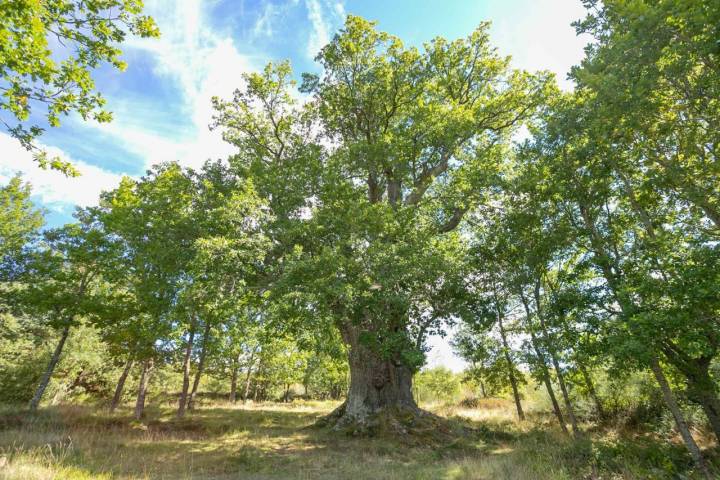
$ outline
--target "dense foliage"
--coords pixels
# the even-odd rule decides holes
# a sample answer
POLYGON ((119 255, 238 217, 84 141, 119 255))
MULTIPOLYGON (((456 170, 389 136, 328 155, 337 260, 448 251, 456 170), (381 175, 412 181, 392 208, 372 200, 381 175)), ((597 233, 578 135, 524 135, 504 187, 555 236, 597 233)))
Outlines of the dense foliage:
MULTIPOLYGON (((288 63, 271 64, 261 72, 244 75, 245 86, 228 99, 214 98, 215 125, 238 151, 233 157, 192 171, 173 163, 158 165, 138 179, 126 178, 95 207, 77 210, 75 223, 41 232, 42 216, 30 203, 30 188, 17 177, 0 191, 1 359, 3 401, 30 401, 33 409, 47 396, 79 391, 119 404, 127 378, 137 390, 135 417, 142 418, 146 392, 152 381, 178 396, 178 417, 195 407, 203 377, 207 390, 229 392, 229 399, 347 398, 335 414, 341 427, 353 422, 367 428, 376 413, 399 410, 418 414, 417 401, 452 400, 469 388, 475 397, 511 396, 520 422, 526 419, 523 395, 531 389, 542 391, 560 429, 582 441, 584 421, 609 422, 624 414, 657 428, 671 420, 702 475, 712 474, 690 428, 694 425, 720 441, 720 161, 717 156, 720 115, 720 4, 708 1, 585 0, 589 16, 575 24, 578 32, 594 36, 582 63, 573 69, 574 92, 560 92, 550 74, 517 71, 490 46, 486 23, 460 41, 437 38, 420 49, 408 47, 362 18, 349 16, 344 27, 318 55, 321 75, 305 74, 298 92, 288 63), (453 347, 469 365, 461 376, 441 368, 422 371, 429 334, 445 334, 456 323, 453 347)), ((139 33, 153 31, 133 2, 124 2, 139 33)), ((118 56, 115 50, 93 54, 88 64, 118 56)))

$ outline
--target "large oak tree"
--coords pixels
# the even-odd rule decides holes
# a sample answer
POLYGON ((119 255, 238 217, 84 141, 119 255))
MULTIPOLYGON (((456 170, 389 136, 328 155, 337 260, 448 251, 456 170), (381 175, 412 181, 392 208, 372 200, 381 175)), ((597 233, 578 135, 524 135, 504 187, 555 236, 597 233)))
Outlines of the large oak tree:
MULTIPOLYGON (((411 392, 412 376, 424 362, 424 342, 428 333, 442 331, 442 321, 461 313, 459 299, 464 279, 461 259, 462 245, 456 230, 466 212, 485 198, 513 133, 530 117, 550 86, 546 75, 533 75, 509 68, 509 58, 500 57, 489 43, 487 24, 483 24, 468 37, 451 42, 438 37, 420 49, 404 46, 400 39, 376 30, 373 23, 351 15, 343 28, 316 57, 322 68, 322 75, 304 74, 301 90, 307 97, 296 95, 288 64, 269 65, 263 73, 245 76, 247 85, 229 101, 214 100, 218 111, 216 124, 240 151, 231 163, 252 175, 261 194, 269 199, 277 219, 274 232, 277 243, 274 294, 302 323, 325 319, 338 329, 348 348, 351 380, 347 401, 335 412, 340 424, 370 425, 374 414, 386 408, 418 411, 411 392)), ((286 322, 294 317, 286 312, 286 322)))

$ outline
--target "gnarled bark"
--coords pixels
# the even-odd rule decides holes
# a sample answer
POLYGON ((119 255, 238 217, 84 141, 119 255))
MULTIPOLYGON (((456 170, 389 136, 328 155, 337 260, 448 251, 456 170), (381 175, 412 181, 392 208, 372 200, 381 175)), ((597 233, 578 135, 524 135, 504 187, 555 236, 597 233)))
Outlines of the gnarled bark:
POLYGON ((412 394, 412 381, 413 371, 395 359, 385 359, 371 349, 360 342, 360 329, 352 325, 345 325, 341 332, 348 349, 350 373, 350 385, 346 402, 328 417, 337 429, 349 426, 362 430, 372 428, 375 415, 383 411, 392 411, 420 413, 412 394))

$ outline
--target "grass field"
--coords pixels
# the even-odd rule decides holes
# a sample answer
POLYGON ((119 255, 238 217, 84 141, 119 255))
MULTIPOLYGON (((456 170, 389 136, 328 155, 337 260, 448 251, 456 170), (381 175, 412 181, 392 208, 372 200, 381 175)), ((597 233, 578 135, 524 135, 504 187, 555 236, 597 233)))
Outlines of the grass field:
POLYGON ((679 445, 642 434, 590 428, 586 440, 573 441, 555 429, 546 414, 531 411, 529 420, 520 424, 514 420, 511 404, 504 400, 486 400, 476 409, 464 409, 452 406, 425 406, 467 432, 442 444, 414 440, 410 443, 398 438, 359 438, 310 427, 315 420, 337 405, 329 402, 266 403, 246 406, 221 403, 207 403, 182 421, 175 420, 171 403, 149 408, 147 420, 141 424, 131 422, 129 408, 112 415, 90 406, 59 406, 45 409, 32 419, 6 408, 0 412, 0 480, 73 479, 418 479, 675 479, 692 478, 690 460, 679 445))

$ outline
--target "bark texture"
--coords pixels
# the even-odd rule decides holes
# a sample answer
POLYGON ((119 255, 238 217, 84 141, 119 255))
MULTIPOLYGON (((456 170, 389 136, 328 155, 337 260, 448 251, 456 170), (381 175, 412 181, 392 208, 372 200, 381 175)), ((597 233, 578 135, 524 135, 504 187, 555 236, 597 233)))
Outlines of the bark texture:
POLYGON ((350 385, 346 401, 329 417, 336 428, 351 426, 360 430, 373 427, 376 414, 383 412, 404 412, 416 414, 421 413, 412 395, 412 371, 397 361, 383 358, 360 342, 360 330, 353 326, 345 326, 342 331, 343 339, 348 346, 350 374, 350 385))
POLYGON ((55 368, 59 360, 70 331, 70 326, 68 323, 63 329, 60 340, 57 345, 39 385, 35 393, 30 402, 29 407, 31 411, 36 411, 46 390, 55 368))

